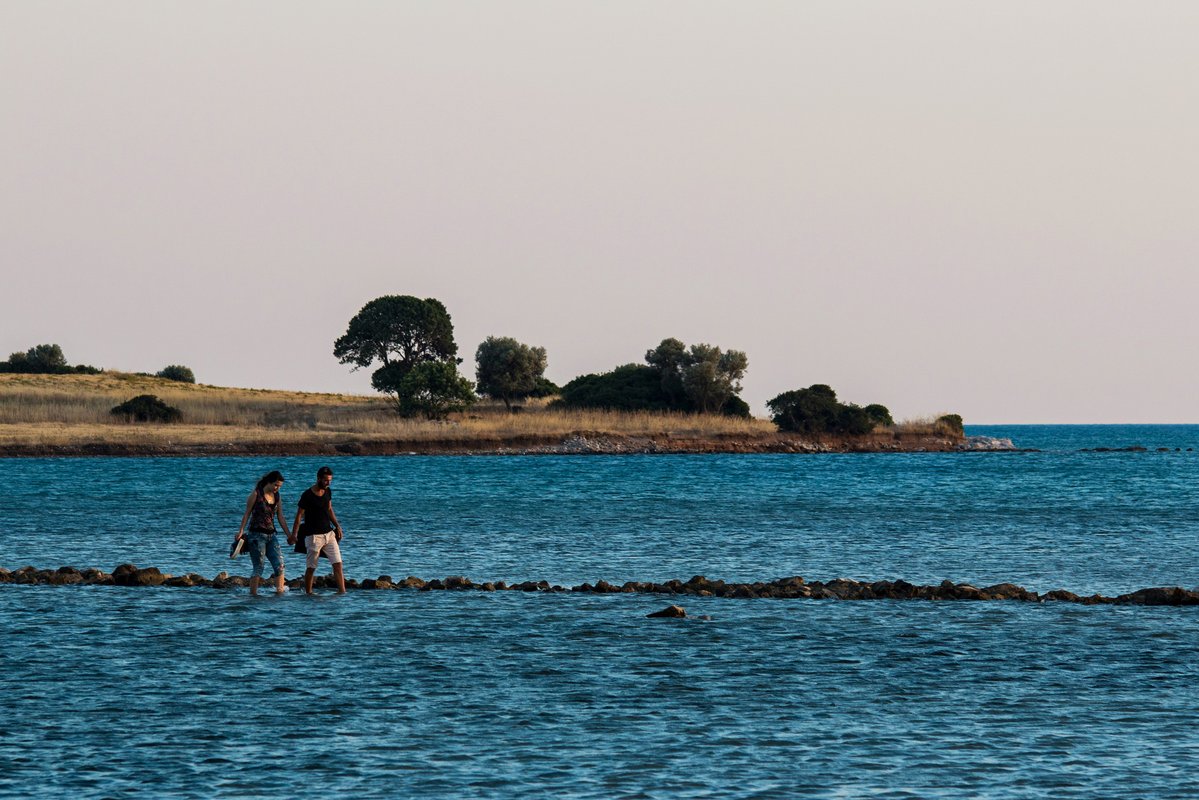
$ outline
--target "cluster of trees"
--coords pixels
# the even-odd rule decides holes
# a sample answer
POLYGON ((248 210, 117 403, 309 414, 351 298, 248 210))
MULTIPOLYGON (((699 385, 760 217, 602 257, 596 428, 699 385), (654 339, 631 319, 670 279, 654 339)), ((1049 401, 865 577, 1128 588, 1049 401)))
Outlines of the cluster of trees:
POLYGON ((470 382, 457 374, 457 346, 454 341, 451 317, 440 301, 409 296, 388 295, 370 301, 351 319, 345 334, 334 343, 334 354, 341 363, 352 364, 354 369, 380 364, 372 374, 371 383, 376 390, 391 396, 399 413, 407 417, 423 414, 432 419, 463 410, 474 402, 475 397, 470 382))
POLYGON ((816 384, 804 389, 792 390, 778 395, 766 403, 773 420, 780 430, 812 434, 826 433, 860 435, 871 432, 876 426, 887 426, 895 424, 887 407, 875 403, 864 407, 838 402, 834 389, 824 384, 816 384))
MULTIPOLYGON (((525 398, 559 395, 554 404, 568 408, 696 412, 750 417, 750 408, 738 395, 749 362, 746 353, 702 343, 688 346, 676 338, 667 338, 645 353, 645 364, 627 363, 608 372, 579 376, 560 388, 543 376, 548 362, 545 348, 525 345, 513 338, 490 336, 476 348, 476 383, 461 376, 451 317, 440 300, 390 294, 368 302, 349 322, 346 333, 334 342, 334 356, 356 369, 376 365, 370 381, 377 391, 390 395, 400 415, 438 419, 470 407, 476 400, 476 393, 502 401, 510 411, 525 398)), ((888 409, 878 403, 863 407, 839 402, 831 386, 817 384, 779 394, 767 403, 773 421, 782 431, 860 435, 894 423, 888 409)), ((100 373, 99 369, 85 365, 70 366, 58 344, 41 344, 0 361, 0 373, 100 373)), ((182 414, 151 395, 142 395, 112 409, 112 414, 139 421, 177 422, 182 414)), ((173 363, 156 373, 157 377, 191 384, 197 380, 191 368, 173 363)), ((962 435, 962 418, 952 413, 936 420, 937 429, 962 435)))
POLYGON ((562 387, 560 401, 562 406, 570 408, 598 408, 618 410, 668 410, 749 416, 749 407, 738 395, 748 363, 746 353, 734 350, 725 351, 709 344, 695 344, 688 347, 678 339, 669 338, 645 353, 646 364, 626 364, 609 372, 579 376, 562 387))
POLYGON ((489 337, 476 349, 477 385, 458 374, 459 363, 451 318, 444 305, 436 299, 391 295, 371 300, 350 320, 346 333, 334 342, 334 356, 356 369, 377 365, 371 379, 374 389, 391 397, 398 412, 405 417, 421 415, 434 420, 467 408, 476 401, 476 392, 503 401, 510 410, 514 403, 527 397, 557 394, 558 388, 544 377, 547 360, 545 348, 527 346, 510 337, 489 337))
MULTIPOLYGON (((676 411, 749 416, 750 408, 738 395, 749 362, 746 353, 702 343, 688 346, 676 338, 667 338, 645 353, 645 364, 629 363, 608 372, 579 376, 559 389, 546 379, 547 356, 545 348, 525 345, 510 337, 489 337, 476 348, 476 383, 460 376, 451 318, 442 302, 392 294, 368 302, 350 321, 346 333, 334 343, 334 355, 357 368, 378 365, 372 376, 372 387, 391 396, 398 412, 405 416, 423 415, 433 419, 468 408, 479 394, 503 401, 508 410, 525 397, 559 395, 555 403, 563 407, 620 410, 676 411)), ((863 407, 838 401, 834 390, 822 383, 776 395, 767 405, 779 430, 811 434, 832 433, 859 435, 894 423, 888 408, 877 403, 863 407)), ((938 427, 961 433, 961 417, 950 414, 938 420, 938 427)))
POLYGON ((7 361, 0 363, 0 372, 23 374, 70 374, 74 373, 93 374, 99 373, 103 370, 87 365, 69 365, 61 347, 56 344, 39 344, 24 352, 17 352, 10 355, 7 361))
POLYGON ((560 389, 544 377, 548 359, 545 348, 524 344, 511 337, 490 336, 477 347, 475 384, 458 374, 459 357, 451 317, 443 304, 436 299, 391 295, 370 300, 350 321, 345 334, 334 342, 334 356, 356 369, 373 366, 372 387, 390 396, 402 416, 423 415, 434 420, 467 408, 475 401, 475 392, 502 401, 509 410, 525 398, 559 394, 562 406, 636 410, 672 410, 749 415, 748 405, 737 396, 748 362, 746 353, 702 344, 687 346, 677 339, 666 339, 646 354, 646 365, 625 365, 605 374, 581 376, 560 389))
MULTIPOLYGON (((39 344, 23 352, 12 353, 6 361, 0 362, 0 373, 21 374, 99 374, 104 370, 88 365, 69 365, 61 347, 57 344, 39 344)), ((181 382, 195 383, 195 376, 191 369, 182 365, 168 365, 155 376, 181 382)))

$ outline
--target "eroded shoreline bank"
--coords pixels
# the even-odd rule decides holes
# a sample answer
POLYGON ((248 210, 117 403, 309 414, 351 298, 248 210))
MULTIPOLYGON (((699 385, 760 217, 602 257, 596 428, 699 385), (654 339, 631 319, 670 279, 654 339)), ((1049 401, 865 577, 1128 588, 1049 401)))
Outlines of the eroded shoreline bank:
MULTIPOLYGON (((829 581, 806 581, 800 575, 759 582, 728 582, 695 576, 686 581, 644 582, 630 581, 617 585, 603 580, 571 586, 529 580, 516 583, 497 581, 476 582, 460 575, 427 580, 412 576, 396 580, 385 574, 372 579, 346 579, 347 590, 460 591, 550 593, 638 594, 672 597, 685 596, 747 599, 876 600, 1062 602, 1090 605, 1199 606, 1199 592, 1176 587, 1151 587, 1113 596, 1095 594, 1084 596, 1062 589, 1039 593, 1008 582, 982 587, 947 580, 937 585, 916 585, 903 580, 866 582, 840 578, 829 581)), ((195 573, 174 576, 155 567, 139 568, 131 564, 121 564, 110 573, 94 568, 78 569, 67 565, 53 570, 28 566, 12 571, 0 567, 0 584, 63 586, 157 587, 232 589, 247 587, 249 579, 222 572, 210 579, 195 573)), ((317 576, 317 588, 333 588, 332 575, 317 576)), ((287 581, 292 590, 301 587, 302 581, 298 578, 287 581)))
POLYGON ((880 433, 857 437, 802 437, 783 433, 764 436, 724 435, 703 438, 665 434, 645 436, 631 436, 592 432, 579 432, 566 436, 528 436, 462 439, 392 440, 319 440, 300 438, 287 441, 262 441, 178 443, 144 442, 13 443, 0 445, 0 457, 89 457, 238 456, 527 455, 721 454, 983 452, 1019 452, 1010 440, 985 437, 880 433))

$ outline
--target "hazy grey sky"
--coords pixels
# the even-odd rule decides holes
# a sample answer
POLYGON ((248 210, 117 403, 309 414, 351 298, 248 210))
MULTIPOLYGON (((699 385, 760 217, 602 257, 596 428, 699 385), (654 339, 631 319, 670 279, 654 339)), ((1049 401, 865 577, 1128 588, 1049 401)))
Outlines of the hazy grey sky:
POLYGON ((636 360, 667 335, 748 352, 744 395, 758 414, 775 393, 821 381, 851 402, 882 402, 902 417, 957 410, 969 422, 1198 422, 1199 374, 1192 359, 1199 326, 1199 2, 1068 2, 431 2, 19 2, 0 0, 0 354, 57 341, 71 361, 141 372, 183 362, 205 383, 369 393, 369 370, 352 373, 331 356, 332 343, 364 302, 387 293, 440 298, 453 316, 465 374, 473 378, 473 350, 486 335, 507 335, 547 348, 555 382, 636 360))

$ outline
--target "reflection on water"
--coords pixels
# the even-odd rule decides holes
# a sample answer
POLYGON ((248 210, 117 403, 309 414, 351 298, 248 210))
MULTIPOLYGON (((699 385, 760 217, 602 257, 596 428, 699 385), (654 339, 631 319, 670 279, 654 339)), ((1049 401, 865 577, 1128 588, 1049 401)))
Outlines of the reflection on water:
POLYGON ((586 797, 836 796, 953 797, 1194 797, 1199 781, 1185 765, 1195 746, 1197 622, 1187 610, 978 604, 787 602, 689 598, 691 612, 711 615, 711 621, 644 619, 661 602, 648 597, 396 592, 253 600, 230 591, 0 586, 0 615, 7 629, 0 673, 6 708, 0 735, 0 794, 51 790, 103 797, 144 791, 155 796, 296 796, 309 786, 338 796, 563 795, 586 797))

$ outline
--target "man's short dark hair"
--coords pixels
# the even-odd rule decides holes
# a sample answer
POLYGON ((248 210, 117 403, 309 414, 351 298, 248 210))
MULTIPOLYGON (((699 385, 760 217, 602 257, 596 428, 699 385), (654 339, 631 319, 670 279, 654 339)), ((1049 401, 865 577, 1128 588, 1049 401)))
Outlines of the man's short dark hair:
POLYGON ((318 478, 325 475, 330 475, 330 477, 333 473, 331 468, 327 466, 323 466, 318 469, 316 474, 318 478))

